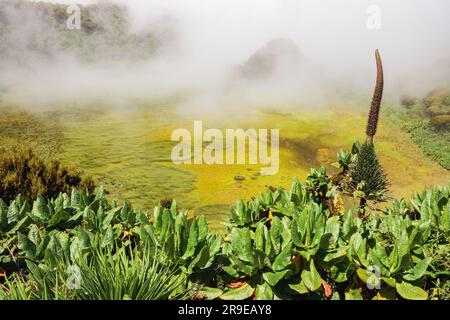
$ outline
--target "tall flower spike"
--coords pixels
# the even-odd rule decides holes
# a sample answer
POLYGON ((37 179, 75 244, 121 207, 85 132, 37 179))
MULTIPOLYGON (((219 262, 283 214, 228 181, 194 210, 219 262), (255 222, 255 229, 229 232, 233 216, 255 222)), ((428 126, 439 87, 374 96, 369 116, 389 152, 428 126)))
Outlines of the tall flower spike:
POLYGON ((383 68, 381 59, 378 48, 375 53, 376 62, 377 68, 377 76, 375 89, 372 101, 366 130, 366 134, 369 141, 373 144, 373 138, 376 134, 379 117, 380 106, 381 104, 383 92, 384 83, 383 68))

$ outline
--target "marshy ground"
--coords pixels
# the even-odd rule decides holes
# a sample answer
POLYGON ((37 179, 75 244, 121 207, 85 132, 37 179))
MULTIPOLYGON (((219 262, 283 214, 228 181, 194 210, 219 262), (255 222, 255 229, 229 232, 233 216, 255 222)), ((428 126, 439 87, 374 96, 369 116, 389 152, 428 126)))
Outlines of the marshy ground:
MULTIPOLYGON (((221 222, 228 219, 230 205, 238 198, 248 199, 264 190, 268 185, 289 188, 295 175, 304 180, 311 167, 324 166, 332 172, 336 169, 330 165, 336 161, 336 152, 342 149, 349 149, 355 139, 364 140, 366 112, 346 111, 338 107, 319 112, 300 111, 296 112, 254 111, 245 116, 201 116, 205 127, 221 129, 232 128, 280 128, 280 170, 276 176, 260 176, 260 165, 176 165, 171 162, 171 151, 176 143, 170 140, 173 129, 181 128, 192 130, 193 123, 199 116, 178 115, 166 107, 141 106, 125 111, 106 112, 102 109, 55 112, 28 118, 16 114, 18 119, 13 126, 2 125, 0 129, 0 139, 3 145, 12 145, 22 140, 39 150, 61 160, 64 164, 77 166, 108 190, 111 198, 116 198, 120 202, 128 199, 137 208, 149 209, 160 199, 165 197, 176 198, 181 207, 190 209, 193 213, 206 215, 213 231, 222 229, 221 222)), ((450 172, 424 156, 408 135, 382 117, 376 141, 377 152, 390 180, 391 197, 408 197, 423 188, 435 185, 446 185, 450 179, 450 172)))

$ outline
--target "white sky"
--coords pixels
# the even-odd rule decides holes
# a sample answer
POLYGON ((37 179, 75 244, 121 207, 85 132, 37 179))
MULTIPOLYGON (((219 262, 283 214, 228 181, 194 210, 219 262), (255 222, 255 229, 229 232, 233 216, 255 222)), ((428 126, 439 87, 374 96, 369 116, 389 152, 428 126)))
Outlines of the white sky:
MULTIPOLYGON (((182 56, 179 63, 185 67, 189 74, 186 79, 209 83, 212 75, 219 73, 233 65, 243 63, 249 55, 273 38, 289 38, 296 42, 307 64, 318 66, 319 71, 312 74, 310 78, 328 78, 347 83, 364 84, 371 88, 374 75, 373 53, 376 48, 380 49, 385 69, 387 92, 398 92, 398 86, 410 87, 426 80, 450 82, 450 43, 449 39, 450 21, 448 15, 450 11, 450 0, 410 0, 406 1, 380 0, 113 0, 129 7, 136 28, 144 26, 155 17, 168 14, 176 17, 179 23, 180 38, 183 46, 179 51, 182 56), (381 30, 368 30, 366 23, 368 18, 367 9, 371 5, 378 5, 381 11, 381 30)), ((86 4, 93 2, 89 0, 57 0, 57 2, 86 4)), ((179 79, 177 67, 175 74, 179 79)))

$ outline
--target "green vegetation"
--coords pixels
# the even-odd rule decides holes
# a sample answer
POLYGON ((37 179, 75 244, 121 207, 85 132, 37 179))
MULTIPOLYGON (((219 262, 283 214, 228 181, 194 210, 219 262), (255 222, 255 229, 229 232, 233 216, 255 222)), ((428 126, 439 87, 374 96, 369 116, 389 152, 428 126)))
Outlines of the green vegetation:
MULTIPOLYGON (((0 112, 0 144, 9 148, 24 146, 29 147, 39 156, 57 159, 65 166, 79 168, 85 174, 92 177, 97 185, 103 185, 112 198, 130 201, 135 207, 150 209, 163 197, 176 198, 179 205, 194 214, 206 216, 211 229, 217 232, 224 232, 222 223, 228 220, 230 207, 237 198, 249 199, 271 185, 289 188, 293 175, 305 180, 311 167, 324 166, 330 174, 338 171, 330 165, 335 161, 336 153, 352 144, 355 139, 364 140, 364 134, 355 137, 354 131, 364 133, 367 122, 366 113, 360 114, 354 111, 330 110, 311 113, 304 111, 285 113, 254 111, 248 117, 232 116, 224 120, 213 116, 205 118, 205 122, 209 127, 226 128, 271 128, 275 122, 282 133, 280 144, 280 172, 275 176, 258 176, 258 165, 243 165, 223 166, 219 165, 175 166, 170 161, 170 152, 175 143, 168 140, 173 130, 180 127, 190 128, 195 116, 181 116, 169 108, 159 108, 155 105, 143 104, 133 110, 108 112, 100 107, 87 110, 67 110, 49 113, 27 112, 9 108, 9 112, 0 112), (234 176, 245 176, 245 181, 235 181, 234 176)), ((390 196, 397 198, 412 196, 416 190, 435 185, 446 185, 450 178, 450 172, 425 157, 407 135, 385 118, 381 116, 376 141, 377 154, 390 181, 390 196), (411 167, 415 170, 403 170, 411 167)), ((392 115, 383 109, 382 113, 392 115)))
POLYGON ((62 194, 50 201, 40 197, 31 205, 19 195, 8 207, 3 201, 0 207, 0 228, 1 232, 0 267, 6 275, 0 290, 0 298, 6 299, 177 299, 189 297, 193 299, 404 299, 449 299, 450 187, 440 187, 420 193, 411 200, 396 200, 384 212, 372 211, 365 218, 355 217, 349 209, 341 214, 330 205, 339 194, 324 169, 313 172, 305 184, 295 181, 289 191, 271 188, 249 202, 237 201, 224 237, 210 233, 204 217, 188 218, 187 212, 178 209, 175 201, 165 202, 166 206, 157 205, 152 212, 135 210, 127 204, 118 207, 114 201, 108 204, 103 188, 95 195, 73 190, 71 196, 62 194), (69 289, 71 272, 79 268, 80 290, 69 289))
POLYGON ((29 201, 33 201, 39 196, 50 198, 56 197, 59 193, 68 192, 73 188, 84 188, 92 191, 94 188, 94 182, 89 178, 82 178, 80 172, 76 169, 62 166, 58 160, 45 161, 33 153, 31 149, 10 150, 0 149, 0 193, 4 201, 8 202, 12 200, 19 194, 29 201))
MULTIPOLYGON (((178 210, 177 202, 167 195, 150 211, 135 210, 127 202, 122 206, 107 201, 104 188, 100 188, 95 196, 87 188, 82 193, 73 188, 70 197, 67 192, 45 198, 39 195, 32 205, 20 195, 8 204, 0 200, 0 270, 4 279, 0 285, 0 299, 221 299, 225 300, 318 299, 444 299, 450 297, 449 282, 450 188, 436 188, 418 195, 410 201, 394 201, 393 206, 383 211, 365 208, 367 199, 374 202, 386 200, 387 182, 372 145, 378 122, 379 102, 369 115, 367 135, 369 139, 361 146, 355 143, 351 153, 339 151, 337 166, 343 170, 335 176, 329 176, 325 168, 312 169, 303 184, 296 179, 288 192, 282 188, 269 187, 267 191, 247 202, 239 200, 231 211, 231 218, 223 236, 210 232, 205 216, 192 216, 185 210, 178 210), (347 203, 360 199, 360 209, 365 213, 356 216, 344 207, 345 184, 347 180, 354 188, 347 203)), ((33 157, 30 151, 24 161, 11 161, 26 164, 21 173, 28 173, 28 159, 33 157)), ((111 142, 123 138, 115 125, 117 137, 108 136, 111 142)), ((54 186, 51 176, 39 185, 54 186)), ((163 166, 164 159, 153 158, 156 166, 163 166)))
POLYGON ((438 90, 430 92, 423 100, 410 97, 403 97, 402 102, 403 106, 397 109, 389 108, 388 117, 393 123, 409 133, 413 142, 417 144, 425 155, 438 163, 443 167, 448 170, 450 169, 450 93, 445 90, 438 90))
POLYGON ((157 257, 158 252, 152 252, 144 247, 143 250, 132 249, 131 246, 117 248, 117 253, 112 253, 106 249, 96 248, 91 257, 83 257, 76 260, 76 265, 57 264, 51 269, 46 265, 37 265, 29 261, 29 274, 25 277, 17 275, 10 280, 6 280, 5 286, 10 289, 0 292, 0 299, 27 300, 67 300, 71 299, 92 300, 119 300, 123 299, 134 300, 184 299, 188 296, 189 288, 181 289, 185 284, 185 276, 179 270, 177 266, 163 261, 157 257))
MULTIPOLYGON (((226 300, 263 299, 448 299, 450 295, 449 253, 450 189, 446 187, 435 188, 417 195, 411 200, 397 200, 387 209, 366 205, 367 200, 375 202, 387 198, 380 162, 384 165, 398 195, 425 183, 448 182, 448 172, 417 156, 400 130, 378 121, 379 101, 375 99, 367 131, 371 141, 377 131, 377 149, 382 157, 378 161, 371 142, 364 152, 355 144, 351 153, 340 150, 337 165, 342 171, 330 176, 325 168, 306 172, 310 167, 330 164, 336 152, 353 141, 355 129, 362 132, 366 122, 365 116, 333 111, 316 116, 305 113, 286 114, 254 112, 254 116, 224 119, 207 119, 209 127, 270 127, 275 120, 283 130, 280 154, 282 166, 276 178, 256 175, 259 166, 175 166, 168 159, 173 143, 167 140, 174 128, 185 127, 193 120, 188 116, 181 118, 171 111, 145 108, 116 113, 76 111, 64 113, 64 127, 54 127, 63 137, 55 151, 62 164, 79 166, 122 200, 129 199, 135 205, 154 210, 137 210, 128 203, 108 202, 103 187, 94 195, 87 190, 40 196, 32 203, 19 195, 8 204, 0 200, 0 299, 222 299, 226 300), (294 181, 289 191, 273 187, 248 201, 239 200, 231 210, 231 219, 226 213, 230 198, 239 196, 247 199, 267 185, 285 186, 293 175, 307 176, 305 182, 294 181), (350 208, 363 199, 364 215, 350 208), (349 178, 358 191, 348 193, 344 187, 349 178), (196 211, 180 210, 174 198, 181 198, 182 207, 196 211), (398 171, 406 166, 415 167, 414 172, 398 171), (229 219, 224 231, 219 223, 229 219)), ((26 124, 21 123, 7 136, 0 137, 10 145, 22 144, 21 133, 26 124)), ((382 98, 379 85, 376 97, 382 98)), ((56 114, 53 123, 60 123, 56 114)))
POLYGON ((273 192, 269 190, 253 201, 246 204, 238 203, 234 213, 230 234, 229 253, 230 264, 223 269, 233 277, 246 281, 254 290, 255 298, 293 298, 376 299, 401 297, 407 299, 425 299, 428 295, 427 290, 439 290, 434 287, 434 282, 447 283, 449 272, 443 265, 433 267, 432 252, 440 251, 438 256, 448 264, 448 233, 449 229, 448 188, 436 189, 423 193, 411 201, 397 201, 383 215, 373 212, 367 220, 356 218, 349 211, 341 216, 335 215, 327 208, 315 201, 305 185, 294 182, 290 192, 279 190, 273 192), (367 284, 380 287, 378 290, 368 290, 367 284), (430 239, 437 235, 442 238, 436 243, 430 239), (377 269, 380 273, 376 276, 372 269, 377 269))
MULTIPOLYGON (((378 202, 385 201, 388 188, 388 184, 386 175, 380 164, 375 152, 375 148, 372 142, 366 141, 360 146, 356 144, 358 150, 354 161, 349 165, 349 175, 350 181, 344 188, 351 192, 356 196, 360 198, 360 213, 363 214, 367 200, 378 202)), ((345 174, 345 165, 343 174, 345 174)))
MULTIPOLYGON (((198 114, 186 114, 170 107, 170 99, 161 107, 138 101, 123 101, 126 108, 91 104, 84 110, 69 105, 44 115, 9 107, 0 106, 0 144, 0 181, 0 299, 37 300, 156 300, 161 299, 232 300, 311 299, 321 300, 450 299, 450 186, 434 187, 430 185, 448 184, 450 164, 450 94, 446 91, 434 91, 421 100, 409 96, 402 99, 403 109, 390 111, 388 117, 401 128, 407 130, 426 155, 439 162, 444 169, 423 157, 402 131, 379 118, 383 89, 383 70, 380 54, 376 51, 377 79, 368 119, 353 110, 340 109, 309 113, 297 106, 273 107, 272 112, 239 106, 240 112, 226 116, 201 115, 207 126, 215 128, 270 128, 275 124, 283 133, 280 143, 280 172, 274 177, 261 176, 259 165, 199 166, 176 165, 169 159, 174 142, 169 140, 174 129, 189 126, 198 114), (354 131, 362 132, 366 129, 364 144, 354 143, 351 153, 340 150, 355 139, 354 131), (94 192, 94 180, 84 178, 78 170, 68 166, 80 168, 103 186, 94 192), (379 205, 393 195, 398 199, 385 209, 379 205), (405 201, 418 186, 429 188, 405 201), (337 172, 329 167, 338 151, 337 172), (108 200, 106 190, 119 199, 125 203, 108 200), (287 188, 293 176, 307 177, 303 183, 297 179, 287 188), (237 201, 229 213, 230 203, 238 197, 237 201), (388 191, 387 174, 393 187, 388 191)), ((66 29, 67 13, 64 6, 22 1, 0 3, 0 54, 9 62, 27 66, 37 60, 51 61, 55 53, 69 53, 84 63, 124 60, 136 66, 170 43, 176 35, 168 18, 157 22, 157 31, 132 32, 124 11, 114 3, 82 6, 82 30, 75 32, 66 29), (7 12, 18 17, 32 11, 39 22, 31 32, 29 44, 16 41, 16 22, 5 18, 7 12)), ((253 56, 241 71, 249 78, 256 76, 254 65, 264 60, 264 49, 253 56)), ((283 45, 298 58, 298 52, 289 42, 283 45)))
POLYGON ((355 195, 360 198, 359 213, 362 216, 365 212, 366 204, 368 200, 375 202, 385 201, 388 190, 388 184, 387 177, 376 155, 374 144, 374 138, 376 134, 378 125, 384 84, 383 68, 381 59, 378 49, 375 53, 377 68, 377 78, 376 85, 368 118, 366 130, 366 140, 362 145, 354 144, 352 152, 354 157, 344 153, 338 154, 339 164, 343 169, 342 175, 347 175, 348 185, 343 187, 355 195))

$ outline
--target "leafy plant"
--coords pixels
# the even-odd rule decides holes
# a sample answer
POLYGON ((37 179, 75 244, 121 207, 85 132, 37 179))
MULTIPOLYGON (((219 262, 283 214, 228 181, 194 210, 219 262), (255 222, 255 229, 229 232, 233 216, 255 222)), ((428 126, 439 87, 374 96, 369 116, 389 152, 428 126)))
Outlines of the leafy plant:
POLYGON ((207 223, 205 217, 196 217, 189 223, 186 211, 178 212, 176 201, 172 201, 170 209, 163 207, 159 204, 154 208, 152 218, 152 224, 147 220, 142 220, 140 231, 140 238, 147 239, 157 247, 166 258, 181 265, 181 269, 186 273, 192 276, 193 279, 197 277, 207 278, 208 273, 211 269, 215 260, 215 256, 219 253, 222 247, 222 240, 219 236, 209 233, 207 223))
POLYGON ((69 299, 94 300, 144 300, 179 299, 187 298, 190 287, 187 287, 186 276, 180 272, 178 266, 169 263, 158 256, 159 252, 152 252, 143 248, 137 249, 129 246, 120 248, 114 253, 108 250, 96 248, 92 256, 79 257, 74 265, 59 263, 55 268, 50 268, 49 264, 39 265, 30 262, 30 273, 25 276, 15 275, 12 279, 7 281, 0 293, 0 299, 29 300, 65 300, 69 299))
POLYGON ((170 207, 158 204, 151 213, 137 211, 126 203, 122 206, 106 201, 104 189, 100 189, 96 195, 73 190, 71 196, 63 194, 54 199, 39 198, 31 205, 19 195, 9 206, 0 201, 0 266, 7 276, 0 287, 0 299, 224 299, 228 300, 261 299, 439 299, 449 297, 450 277, 449 271, 450 187, 440 187, 422 192, 410 200, 397 200, 383 212, 373 212, 365 219, 355 216, 350 210, 336 216, 321 195, 333 192, 333 183, 327 179, 325 170, 314 171, 305 183, 295 180, 289 191, 271 188, 249 202, 237 201, 224 237, 210 233, 204 217, 188 218, 187 212, 178 209, 176 201, 170 201, 170 207), (80 290, 70 290, 67 280, 73 268, 79 268, 80 290))
MULTIPOLYGON (((316 186, 323 191, 324 185, 319 182, 328 180, 322 178, 325 171, 319 171, 319 175, 311 174, 311 180, 304 186, 297 181, 294 182, 289 193, 279 189, 274 192, 270 189, 246 205, 250 209, 258 206, 263 198, 277 201, 271 205, 268 218, 256 222, 250 225, 232 224, 228 235, 229 242, 225 244, 223 253, 226 257, 223 268, 225 272, 224 278, 229 283, 221 297, 223 299, 241 299, 245 292, 245 298, 265 299, 282 298, 298 298, 316 294, 321 295, 324 288, 331 290, 318 269, 339 256, 335 252, 339 234, 339 216, 332 217, 328 209, 322 206, 320 197, 312 196, 311 186, 316 186), (324 257, 328 257, 329 261, 325 262, 324 257), (235 284, 240 284, 235 288, 235 284), (313 200, 317 199, 318 203, 313 200)), ((232 210, 236 213, 246 214, 245 210, 232 210)), ((235 217, 233 221, 241 221, 235 217)))
POLYGON ((354 193, 352 194, 360 199, 360 214, 364 213, 367 200, 378 202, 385 201, 387 198, 386 194, 388 190, 388 183, 386 175, 376 155, 374 145, 370 142, 367 141, 361 145, 355 161, 351 166, 349 173, 351 180, 348 189, 354 193))

